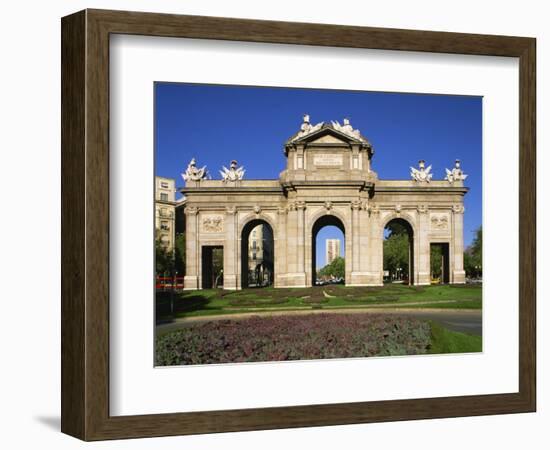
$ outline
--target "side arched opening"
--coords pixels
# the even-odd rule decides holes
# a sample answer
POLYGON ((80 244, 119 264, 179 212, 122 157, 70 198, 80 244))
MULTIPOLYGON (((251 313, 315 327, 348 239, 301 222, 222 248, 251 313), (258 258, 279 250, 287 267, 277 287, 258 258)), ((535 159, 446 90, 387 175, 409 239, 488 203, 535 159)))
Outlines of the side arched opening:
POLYGON ((311 282, 313 286, 326 282, 345 283, 345 267, 346 263, 345 254, 345 227, 342 221, 337 217, 333 215, 324 215, 315 221, 312 228, 312 240, 311 245, 312 263, 312 278, 311 282), (324 246, 318 240, 319 232, 326 227, 335 227, 339 231, 336 233, 329 233, 331 238, 325 238, 324 246), (325 250, 325 257, 323 261, 322 255, 318 255, 318 247, 325 250), (327 266, 335 266, 327 270, 327 266), (327 272, 323 274, 323 269, 327 272))
POLYGON ((414 249, 414 232, 410 223, 406 220, 402 218, 394 218, 387 223, 384 228, 383 259, 384 283, 401 283, 411 285, 415 284, 414 249))
POLYGON ((269 223, 261 219, 256 219, 247 223, 242 230, 241 239, 241 288, 256 287, 267 287, 273 285, 274 275, 274 243, 273 230, 269 223))

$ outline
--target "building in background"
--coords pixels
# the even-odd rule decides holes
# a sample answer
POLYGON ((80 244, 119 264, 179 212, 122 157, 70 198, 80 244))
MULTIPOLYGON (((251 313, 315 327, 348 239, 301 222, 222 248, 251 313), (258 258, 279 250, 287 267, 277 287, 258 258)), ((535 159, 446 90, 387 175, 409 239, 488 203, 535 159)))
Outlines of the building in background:
POLYGON ((249 281, 249 286, 267 285, 271 285, 273 281, 272 277, 273 271, 273 236, 269 227, 263 224, 259 224, 253 228, 250 234, 248 242, 248 259, 249 281))
POLYGON ((326 265, 330 264, 333 260, 340 256, 340 240, 338 239, 326 239, 326 250, 325 265, 326 265))
POLYGON ((175 242, 175 212, 176 208, 175 193, 176 192, 174 179, 155 176, 155 225, 156 237, 160 242, 162 246, 169 250, 173 250, 175 242))

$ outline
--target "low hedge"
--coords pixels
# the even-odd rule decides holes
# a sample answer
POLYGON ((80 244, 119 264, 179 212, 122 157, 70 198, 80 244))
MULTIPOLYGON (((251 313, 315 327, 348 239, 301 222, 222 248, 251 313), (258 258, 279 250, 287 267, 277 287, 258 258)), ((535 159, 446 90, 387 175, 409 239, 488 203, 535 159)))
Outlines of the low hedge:
POLYGON ((283 298, 261 299, 243 299, 237 299, 229 301, 230 306, 236 306, 247 307, 277 305, 283 304, 288 302, 288 298, 283 298))

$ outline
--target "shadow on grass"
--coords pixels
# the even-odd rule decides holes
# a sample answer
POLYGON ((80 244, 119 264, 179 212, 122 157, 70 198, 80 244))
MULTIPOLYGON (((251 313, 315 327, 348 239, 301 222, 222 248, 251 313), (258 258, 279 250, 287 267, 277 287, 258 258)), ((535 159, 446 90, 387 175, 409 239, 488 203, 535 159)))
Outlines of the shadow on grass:
POLYGON ((186 295, 179 293, 174 293, 173 295, 169 292, 156 292, 156 324, 163 324, 173 322, 174 318, 180 317, 184 317, 189 313, 197 311, 216 310, 222 310, 217 307, 210 307, 207 305, 211 302, 212 298, 198 293, 196 294, 186 295))
POLYGON ((448 285, 442 286, 414 286, 390 284, 384 286, 370 287, 357 287, 338 285, 332 285, 303 288, 248 288, 236 291, 232 290, 212 289, 195 291, 171 292, 156 292, 156 324, 172 323, 175 319, 192 316, 226 314, 234 313, 238 310, 252 310, 256 308, 278 308, 285 309, 310 307, 335 306, 373 305, 391 303, 396 304, 408 302, 422 301, 422 307, 438 307, 434 304, 441 300, 447 300, 443 307, 456 309, 465 308, 481 309, 481 302, 469 301, 476 297, 476 292, 481 293, 481 289, 473 287, 473 291, 456 289, 450 290, 448 285))

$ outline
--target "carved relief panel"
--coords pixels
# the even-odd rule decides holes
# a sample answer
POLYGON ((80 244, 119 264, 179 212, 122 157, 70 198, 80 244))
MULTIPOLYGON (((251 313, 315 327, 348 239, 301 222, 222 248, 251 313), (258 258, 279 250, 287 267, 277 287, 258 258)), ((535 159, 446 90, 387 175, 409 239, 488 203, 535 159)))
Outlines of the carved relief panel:
POLYGON ((442 232, 440 231, 448 232, 450 229, 450 215, 447 213, 432 213, 430 216, 430 227, 431 231, 442 232))
POLYGON ((201 231, 204 233, 219 233, 223 232, 224 219, 222 215, 204 215, 201 219, 201 231))

